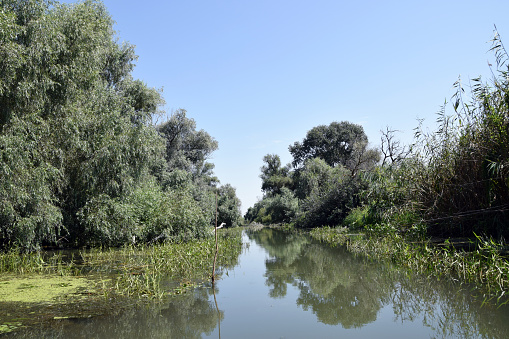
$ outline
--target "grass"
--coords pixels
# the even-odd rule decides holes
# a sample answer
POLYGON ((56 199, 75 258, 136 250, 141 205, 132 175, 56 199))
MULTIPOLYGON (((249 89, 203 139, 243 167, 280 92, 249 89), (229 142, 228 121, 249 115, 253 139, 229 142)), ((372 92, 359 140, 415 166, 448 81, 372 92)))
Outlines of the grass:
MULTIPOLYGON (((161 245, 151 246, 126 247, 119 250, 114 249, 87 253, 83 254, 86 265, 92 267, 103 267, 110 265, 117 273, 114 277, 112 286, 109 287, 112 292, 120 295, 150 297, 160 298, 166 295, 178 294, 209 279, 215 250, 215 243, 213 238, 202 240, 197 240, 184 243, 166 243, 161 245)), ((219 245, 218 266, 226 268, 234 266, 242 247, 240 236, 240 230, 232 230, 226 229, 219 232, 219 245)))
POLYGON ((494 301, 499 304, 508 302, 506 294, 509 289, 509 263, 504 251, 505 246, 490 239, 484 239, 477 236, 475 240, 476 249, 472 251, 456 250, 452 244, 446 241, 445 246, 436 246, 429 241, 415 242, 409 241, 397 234, 390 234, 386 236, 354 236, 347 234, 344 228, 338 229, 325 227, 313 229, 310 233, 313 238, 332 245, 345 245, 351 252, 379 260, 388 260, 401 267, 405 267, 414 272, 431 275, 473 285, 481 294, 486 302, 494 301))
POLYGON ((20 275, 29 274, 49 274, 70 275, 75 273, 76 265, 73 259, 68 260, 64 260, 63 255, 60 253, 49 254, 41 252, 25 253, 21 253, 15 250, 12 250, 6 253, 0 253, 0 274, 7 273, 11 273, 20 275))

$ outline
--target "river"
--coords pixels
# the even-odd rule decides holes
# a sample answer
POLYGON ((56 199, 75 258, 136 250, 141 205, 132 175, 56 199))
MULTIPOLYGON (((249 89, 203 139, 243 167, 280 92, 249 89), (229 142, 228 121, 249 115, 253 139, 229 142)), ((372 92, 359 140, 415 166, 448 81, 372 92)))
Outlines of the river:
POLYGON ((245 245, 237 266, 229 271, 223 270, 221 277, 214 286, 203 286, 185 294, 164 301, 128 308, 116 314, 99 316, 86 319, 63 319, 9 334, 5 337, 70 338, 413 338, 509 338, 509 307, 481 303, 483 298, 475 297, 469 287, 427 276, 411 274, 389 265, 370 261, 354 256, 341 247, 333 248, 316 242, 302 235, 290 234, 266 228, 258 231, 246 231, 242 234, 245 245))

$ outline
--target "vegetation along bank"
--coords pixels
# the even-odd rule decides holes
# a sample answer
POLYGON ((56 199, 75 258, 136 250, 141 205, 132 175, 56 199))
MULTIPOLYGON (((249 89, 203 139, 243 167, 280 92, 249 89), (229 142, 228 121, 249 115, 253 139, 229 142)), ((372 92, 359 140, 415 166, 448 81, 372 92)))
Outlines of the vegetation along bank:
MULTIPOLYGON (((213 172, 214 166, 208 159, 218 147, 218 142, 204 130, 197 130, 195 121, 179 108, 159 124, 154 122, 164 116, 162 92, 132 77, 137 57, 133 45, 119 42, 113 27, 114 22, 101 2, 90 0, 69 4, 46 0, 0 0, 0 298, 3 312, 0 333, 12 330, 21 318, 24 326, 28 326, 32 318, 84 317, 113 311, 141 298, 159 298, 180 293, 210 277, 215 248, 214 229, 217 219, 230 227, 241 224, 240 202, 232 185, 222 184, 213 172)), ((222 268, 234 265, 241 248, 240 233, 221 228, 219 235, 218 275, 222 268)))

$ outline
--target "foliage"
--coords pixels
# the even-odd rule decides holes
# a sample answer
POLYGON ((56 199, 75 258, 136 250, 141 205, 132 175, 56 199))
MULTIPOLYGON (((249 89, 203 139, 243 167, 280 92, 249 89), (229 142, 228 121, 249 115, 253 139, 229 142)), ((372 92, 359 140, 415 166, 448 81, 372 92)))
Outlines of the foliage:
POLYGON ((167 122, 156 128, 152 123, 153 116, 161 113, 160 108, 164 101, 159 91, 131 77, 136 57, 133 45, 117 43, 112 20, 102 2, 89 0, 70 5, 49 1, 4 0, 0 2, 0 248, 6 249, 14 247, 24 251, 37 249, 44 245, 118 245, 135 241, 149 241, 160 236, 175 239, 187 239, 204 236, 214 217, 214 186, 220 181, 212 174, 213 165, 205 161, 217 147, 217 142, 203 130, 197 131, 194 120, 187 118, 185 110, 176 111, 167 122))
POLYGON ((501 238, 509 235, 508 223, 509 191, 508 166, 509 162, 508 105, 509 72, 507 54, 499 36, 496 32, 492 49, 497 61, 497 67, 490 82, 483 82, 481 78, 473 79, 469 99, 460 79, 454 84, 457 90, 452 99, 453 114, 446 114, 448 106, 446 102, 437 115, 438 129, 432 132, 426 131, 420 126, 416 129, 415 142, 411 147, 402 146, 394 137, 394 131, 387 129, 382 136, 381 152, 383 156, 382 163, 373 170, 363 172, 362 177, 366 184, 361 196, 369 222, 365 227, 372 234, 382 235, 397 232, 417 237, 428 236, 471 236, 475 233, 501 238))
POLYGON ((185 170, 196 176, 201 174, 204 167, 206 167, 205 162, 212 152, 218 148, 218 143, 208 133, 203 130, 196 131, 196 122, 192 119, 186 117, 186 110, 180 109, 172 113, 170 119, 157 127, 157 129, 166 140, 166 157, 169 170, 178 169, 185 170))
POLYGON ((345 218, 352 209, 359 206, 360 202, 358 194, 364 184, 357 178, 353 178, 347 177, 340 181, 337 181, 334 186, 318 195, 312 195, 306 198, 302 203, 302 213, 296 223, 297 227, 315 227, 331 225, 334 226, 341 225, 345 218))
POLYGON ((168 239, 180 241, 206 237, 210 223, 189 191, 184 189, 163 191, 153 183, 147 182, 123 200, 109 198, 103 194, 96 200, 91 200, 79 214, 81 224, 84 225, 85 232, 84 237, 87 245, 109 245, 117 246, 125 243, 146 242, 152 242, 158 239, 168 239))
MULTIPOLYGON (((405 211, 414 209, 415 202, 412 202, 416 175, 415 169, 420 167, 420 164, 411 158, 406 158, 396 162, 378 166, 371 171, 363 174, 363 179, 366 184, 366 188, 359 194, 365 206, 369 223, 383 223, 391 220, 401 213, 405 211)), ((410 225, 402 225, 403 227, 410 225)))
POLYGON ((275 223, 286 223, 291 222, 293 218, 297 215, 299 208, 299 202, 292 191, 285 187, 281 188, 281 194, 275 196, 269 199, 269 203, 267 207, 267 212, 271 217, 271 221, 275 223))
POLYGON ((172 113, 169 120, 157 126, 157 130, 166 141, 166 150, 165 154, 166 164, 158 176, 161 183, 166 188, 186 187, 191 193, 201 210, 204 217, 208 219, 209 225, 215 225, 216 212, 215 207, 215 191, 219 191, 218 208, 218 222, 224 222, 229 226, 237 226, 241 223, 240 201, 236 195, 235 188, 228 184, 215 188, 219 183, 218 178, 214 176, 213 171, 214 165, 206 161, 214 150, 219 146, 216 140, 203 130, 196 131, 196 123, 193 119, 188 118, 184 109, 180 109, 172 113))
POLYGON ((288 148, 293 157, 293 169, 282 168, 278 155, 266 155, 262 169, 262 189, 266 196, 248 212, 247 217, 258 222, 275 222, 270 207, 275 197, 281 194, 281 187, 289 187, 299 200, 299 209, 292 220, 297 226, 310 227, 325 225, 337 226, 342 223, 378 234, 400 232, 419 238, 424 235, 453 236, 472 236, 473 232, 499 237, 508 237, 509 209, 509 102, 509 57, 499 36, 496 32, 491 50, 495 53, 497 67, 490 82, 484 82, 479 78, 473 79, 469 102, 465 100, 466 92, 459 79, 455 84, 457 91, 453 98, 453 115, 446 115, 447 102, 438 114, 438 131, 426 132, 420 126, 416 129, 415 142, 411 147, 403 146, 394 137, 395 131, 388 129, 382 132, 380 151, 367 148, 367 139, 361 126, 346 122, 318 126, 311 129, 302 142, 296 142, 288 148))
POLYGON ((267 194, 280 194, 283 187, 291 188, 293 185, 293 181, 290 175, 291 165, 289 164, 283 167, 281 165, 281 161, 279 156, 275 154, 267 154, 263 159, 264 164, 261 168, 261 173, 260 177, 262 180, 262 191, 267 194))
POLYGON ((299 201, 295 196, 293 192, 287 188, 283 187, 280 194, 264 198, 256 203, 254 206, 249 208, 245 216, 245 219, 250 222, 255 222, 264 224, 279 223, 288 223, 293 221, 299 212, 299 201))
POLYGON ((420 147, 415 154, 425 165, 416 178, 416 186, 420 189, 414 191, 422 213, 428 224, 430 233, 444 235, 462 235, 471 236, 473 232, 491 235, 497 237, 509 235, 507 225, 509 221, 508 209, 509 205, 509 137, 508 128, 509 124, 508 75, 507 54, 497 33, 492 45, 497 59, 497 68, 490 83, 484 83, 481 78, 473 79, 470 102, 465 102, 465 91, 459 79, 455 84, 457 91, 453 98, 454 115, 446 115, 444 106, 438 115, 439 129, 431 134, 418 129, 416 134, 420 147))
POLYGON ((321 125, 310 130, 302 143, 296 142, 289 149, 294 158, 293 165, 296 169, 292 170, 290 164, 282 168, 279 156, 274 154, 268 154, 263 158, 264 164, 261 169, 262 189, 264 193, 263 199, 250 208, 245 216, 246 220, 264 223, 293 223, 300 227, 314 227, 326 225, 340 225, 351 208, 355 208, 360 203, 358 193, 363 185, 360 174, 371 169, 379 159, 379 152, 367 147, 367 138, 361 126, 345 122, 334 122, 327 126, 321 125))
POLYGON ((373 223, 369 216, 369 212, 367 206, 360 206, 350 210, 348 214, 344 219, 342 224, 352 230, 362 229, 367 225, 369 225, 373 223))
POLYGON ((294 159, 293 166, 296 167, 303 164, 307 159, 320 158, 324 160, 329 166, 334 167, 338 165, 346 166, 358 144, 365 144, 367 141, 367 137, 364 132, 362 126, 343 121, 342 123, 332 122, 329 126, 321 125, 313 128, 307 132, 306 137, 302 142, 296 142, 288 148, 294 159))
POLYGON ((239 199, 237 198, 235 188, 229 184, 221 186, 218 190, 218 223, 225 223, 227 227, 235 227, 240 226, 242 219, 241 210, 240 212, 241 203, 239 199))
POLYGON ((296 180, 296 185, 295 192, 298 197, 303 200, 309 198, 308 200, 316 199, 318 197, 323 196, 326 192, 331 190, 336 184, 349 176, 349 172, 342 165, 334 168, 329 165, 321 158, 307 159, 303 167, 295 174, 296 180))
POLYGON ((8 245, 24 249, 28 249, 45 241, 55 241, 64 228, 62 211, 57 204, 57 196, 56 191, 60 190, 63 174, 44 157, 48 155, 48 149, 39 141, 44 133, 50 133, 49 125, 34 116, 23 120, 16 118, 12 118, 13 126, 0 136, 0 246, 8 245))
POLYGON ((9 26, 16 31, 4 38, 10 42, 2 48, 4 54, 16 53, 19 60, 9 65, 10 58, 2 59, 0 69, 9 71, 10 76, 2 77, 2 90, 0 94, 1 164, 3 174, 0 189, 2 204, 1 242, 3 246, 19 246, 27 250, 39 247, 44 242, 55 242, 62 232, 69 239, 79 239, 82 231, 76 216, 87 203, 98 199, 104 194, 114 200, 134 187, 161 145, 155 132, 147 123, 156 106, 162 102, 157 91, 138 84, 137 92, 133 88, 129 73, 136 58, 130 45, 120 46, 113 41, 112 21, 101 3, 89 1, 70 6, 31 1, 3 1, 2 12, 8 13, 7 18, 15 19, 17 26, 9 26), (142 106, 132 95, 139 92, 151 94, 153 101, 142 106), (12 194, 12 187, 18 187, 18 193, 12 194))

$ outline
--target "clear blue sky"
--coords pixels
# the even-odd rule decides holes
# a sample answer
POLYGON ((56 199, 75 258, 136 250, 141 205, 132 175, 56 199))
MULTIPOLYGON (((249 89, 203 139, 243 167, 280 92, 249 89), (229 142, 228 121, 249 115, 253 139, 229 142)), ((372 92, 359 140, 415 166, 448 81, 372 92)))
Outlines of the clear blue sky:
POLYGON ((210 159, 222 184, 229 183, 236 187, 244 212, 262 196, 259 176, 263 156, 272 153, 279 154, 284 164, 292 161, 287 146, 303 139, 307 131, 317 125, 346 120, 363 125, 373 147, 379 145, 380 130, 388 126, 401 131, 400 138, 407 143, 411 142, 418 118, 425 118, 425 124, 433 128, 438 108, 453 94, 452 85, 460 76, 467 83, 470 78, 489 75, 488 60, 494 65, 495 57, 488 52, 495 24, 509 47, 509 1, 450 1, 446 0, 428 1, 252 0, 220 1, 105 0, 104 3, 115 21, 119 40, 134 43, 139 59, 133 75, 153 87, 163 88, 167 113, 183 107, 197 123, 198 129, 204 129, 219 142, 219 148, 210 159))

